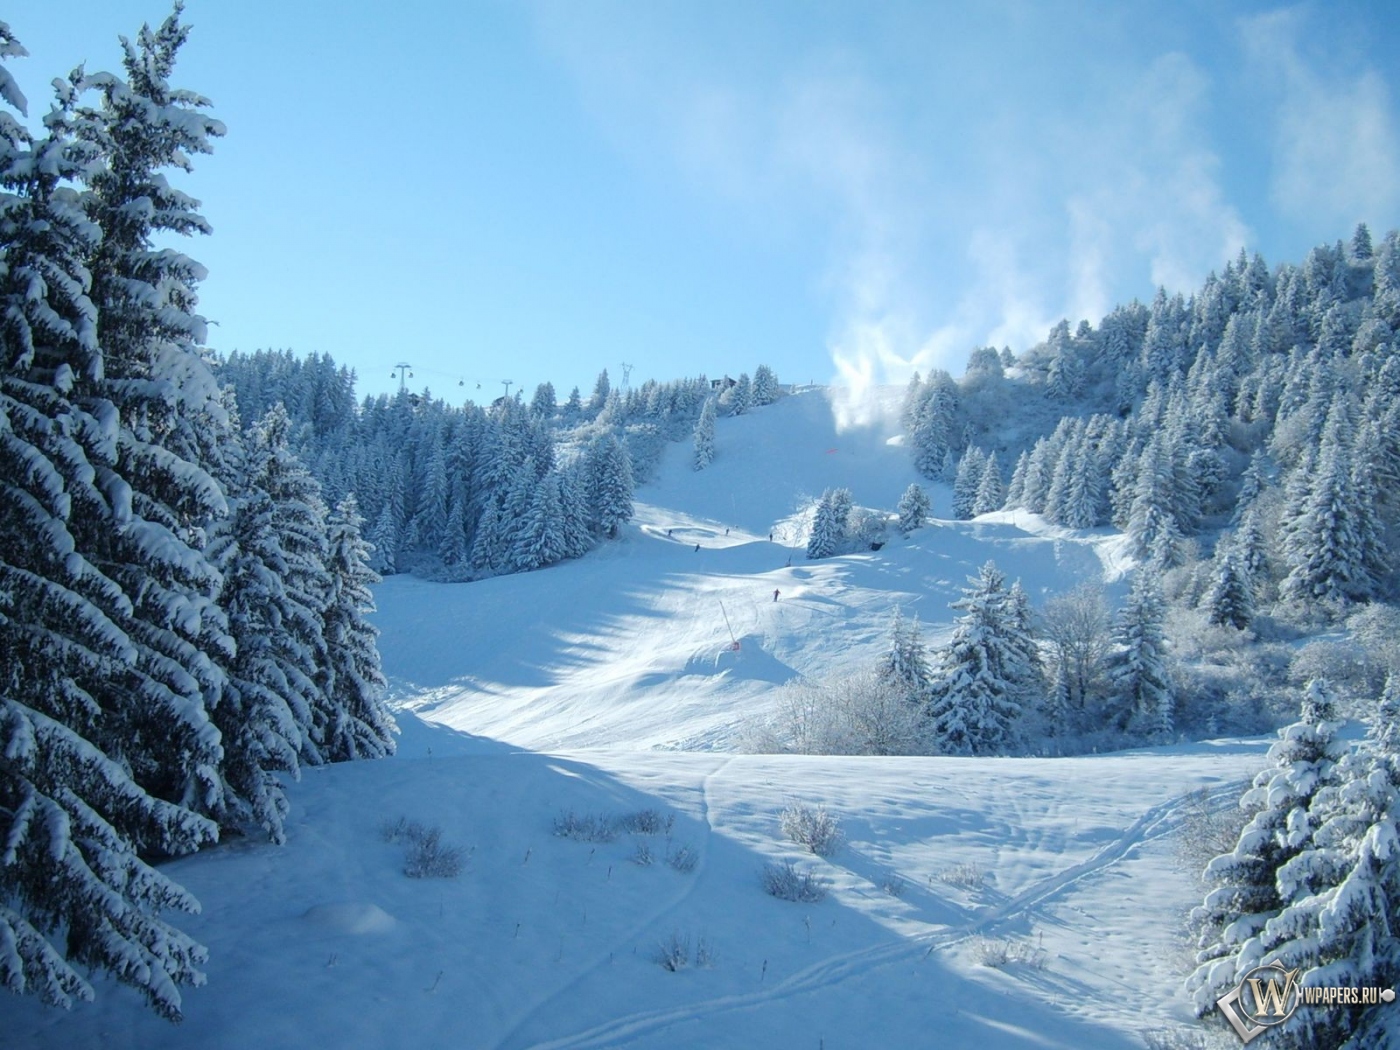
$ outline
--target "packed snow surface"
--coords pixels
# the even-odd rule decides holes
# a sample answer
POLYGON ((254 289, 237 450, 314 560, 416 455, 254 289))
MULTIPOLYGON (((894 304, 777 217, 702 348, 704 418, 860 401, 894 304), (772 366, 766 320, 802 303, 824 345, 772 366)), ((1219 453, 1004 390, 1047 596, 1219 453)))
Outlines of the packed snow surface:
MULTIPOLYGON (((394 577, 378 589, 380 641, 403 732, 396 758, 308 770, 293 788, 286 846, 239 840, 165 866, 204 906, 179 922, 210 948, 207 987, 185 991, 185 1023, 169 1026, 113 981, 98 980, 98 1001, 65 1013, 0 996, 3 1045, 52 1048, 299 1047, 378 1048, 795 1047, 1141 1048, 1143 1032, 1186 1022, 1184 913, 1200 890, 1175 861, 1174 837, 1190 793, 1207 786, 1226 799, 1262 761, 1267 741, 1229 740, 1075 759, 825 758, 734 754, 741 721, 770 704, 776 683, 864 664, 882 649, 894 605, 920 617, 930 643, 947 631, 960 586, 989 557, 1037 599, 1091 577, 1114 584, 1123 569, 1112 534, 1053 531, 1028 514, 933 524, 878 551, 809 563, 801 552, 804 503, 830 485, 848 485, 857 504, 890 509, 915 476, 890 424, 838 431, 825 395, 813 390, 717 426, 715 462, 697 475, 684 444, 671 447, 657 481, 638 490, 636 518, 621 540, 571 564, 464 586, 394 577), (795 801, 823 806, 842 823, 844 846, 820 858, 782 836, 779 813, 795 801), (459 876, 407 878, 408 823, 439 830, 441 847, 459 849, 459 876), (798 904, 765 894, 760 872, 786 860, 827 887, 826 899, 798 904), (984 965, 986 940, 1013 942, 1023 961, 984 965)), ((947 490, 934 486, 935 513, 947 513, 947 490)))

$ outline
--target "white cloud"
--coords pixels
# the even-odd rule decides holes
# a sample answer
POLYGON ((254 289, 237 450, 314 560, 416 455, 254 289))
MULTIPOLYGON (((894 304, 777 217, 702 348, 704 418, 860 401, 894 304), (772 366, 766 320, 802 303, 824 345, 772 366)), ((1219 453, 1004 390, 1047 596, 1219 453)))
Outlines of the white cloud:
POLYGON ((1172 52, 1143 65, 1091 56, 1083 59, 1083 75, 1098 77, 1102 91, 1034 93, 1037 71, 1018 71, 978 82, 983 95, 955 101, 929 90, 942 81, 901 81, 882 65, 882 52, 852 53, 841 48, 789 52, 781 42, 734 60, 721 44, 697 48, 683 26, 668 25, 655 8, 629 8, 627 31, 579 16, 571 4, 545 7, 545 35, 580 81, 582 95, 628 152, 646 164, 670 163, 691 188, 730 209, 734 222, 799 224, 824 245, 824 256, 810 261, 830 300, 828 349, 837 381, 854 392, 842 416, 850 423, 870 418, 861 392, 939 367, 959 372, 973 346, 990 343, 1022 349, 1041 340, 1059 317, 1097 321, 1125 292, 1142 295, 1146 281, 1189 292, 1244 245, 1249 231, 1221 188, 1218 161, 1207 134, 1211 82, 1188 56, 1172 52))
POLYGON ((1189 292, 1247 242, 1248 230, 1236 209, 1225 197, 1218 178, 1219 159, 1207 143, 1205 113, 1210 83, 1188 57, 1174 52, 1157 58, 1126 91, 1106 122, 1089 129, 1081 148, 1087 166, 1096 174, 1091 184, 1071 196, 1067 205, 1072 230, 1071 259, 1074 284, 1070 301, 1081 310, 1076 316, 1097 320, 1107 304, 1108 271, 1134 257, 1147 263, 1152 285, 1189 292), (1097 301, 1098 313, 1081 312, 1097 301))
POLYGON ((1276 91, 1278 100, 1274 115, 1274 164, 1271 189, 1272 202, 1288 217, 1335 230, 1359 221, 1387 221, 1400 202, 1400 137, 1387 83, 1376 70, 1350 67, 1341 72, 1321 69, 1304 55, 1299 38, 1308 29, 1303 11, 1291 9, 1240 20, 1246 55, 1253 74, 1276 91))

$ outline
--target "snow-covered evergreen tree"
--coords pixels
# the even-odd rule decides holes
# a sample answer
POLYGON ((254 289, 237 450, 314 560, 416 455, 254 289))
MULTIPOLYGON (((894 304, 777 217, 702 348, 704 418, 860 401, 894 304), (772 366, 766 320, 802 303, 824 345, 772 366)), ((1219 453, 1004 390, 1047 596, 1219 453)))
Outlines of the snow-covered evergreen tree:
POLYGON ((974 446, 965 451, 959 461, 953 490, 952 511, 955 518, 965 520, 973 516, 976 503, 987 461, 982 451, 974 446))
POLYGON ((565 558, 567 550, 564 533, 563 510, 557 474, 550 473, 534 487, 530 504, 520 519, 514 537, 510 564, 519 571, 528 571, 552 564, 565 558))
POLYGON ((846 522, 851 504, 849 493, 845 490, 827 490, 823 494, 816 507, 811 532, 805 553, 809 559, 829 557, 838 552, 845 538, 846 522))
POLYGON ((203 550, 204 528, 228 512, 223 492, 206 467, 230 433, 219 389, 198 348, 205 338, 206 322, 195 312, 201 267, 179 251, 154 247, 159 236, 209 232, 192 199, 168 184, 165 169, 190 170, 193 156, 208 152, 223 126, 202 112, 209 103, 195 93, 171 88, 168 79, 187 33, 178 8, 155 30, 144 26, 134 42, 123 39, 125 76, 77 71, 67 90, 98 95, 97 104, 73 108, 70 121, 86 155, 84 207, 102 235, 89 264, 102 365, 92 378, 91 397, 108 402, 118 421, 115 463, 106 483, 109 492, 130 488, 120 501, 127 518, 116 529, 99 520, 73 522, 85 534, 79 541, 132 600, 123 627, 136 648, 139 683, 116 675, 106 684, 115 734, 124 740, 123 757, 141 784, 161 797, 214 813, 219 807, 218 742, 206 714, 224 684, 217 657, 232 645, 215 598, 222 581, 203 550))
POLYGON ((556 394, 552 383, 546 381, 537 385, 536 390, 531 400, 530 409, 533 415, 547 419, 553 417, 557 411, 556 394))
POLYGON ((1353 488, 1353 477, 1345 431, 1350 421, 1340 401, 1322 431, 1320 449, 1315 469, 1303 463, 1297 472, 1298 484, 1290 491, 1291 503, 1286 509, 1287 523, 1282 553, 1290 568, 1280 587, 1282 595, 1302 601, 1335 603, 1371 597, 1375 582, 1368 569, 1361 525, 1365 514, 1357 498, 1370 496, 1370 491, 1359 493, 1353 488))
POLYGON ((1232 626, 1243 631, 1249 626, 1254 616, 1253 588, 1250 575, 1242 563, 1232 544, 1224 547, 1216 560, 1213 582, 1205 600, 1211 623, 1232 626))
POLYGON ((576 465, 558 472, 559 495, 561 514, 561 530, 566 558, 580 557, 591 548, 593 541, 589 528, 589 507, 586 489, 576 465))
POLYGON ((896 606, 892 619, 889 647, 876 665, 876 673, 881 680, 891 684, 906 701, 920 706, 926 701, 931 677, 926 651, 921 639, 917 616, 911 621, 904 620, 900 608, 896 606))
POLYGON ((616 538, 620 529, 633 515, 633 478, 630 459, 626 447, 612 434, 594 441, 589 451, 587 468, 590 484, 593 521, 598 532, 607 538, 616 538))
POLYGON ((274 519, 273 502, 266 491, 249 485, 247 477, 230 493, 234 512, 213 530, 209 550, 224 579, 219 601, 227 617, 235 648, 224 663, 227 680, 211 716, 221 735, 224 755, 220 766, 225 786, 219 820, 231 827, 260 827, 274 843, 285 841, 284 819, 289 808, 278 772, 299 775, 304 730, 311 725, 311 705, 318 687, 312 677, 317 672, 296 645, 290 626, 307 613, 288 595, 284 580, 289 561, 274 519))
POLYGON ((943 753, 980 755, 1006 753, 1019 745, 1019 724, 1023 714, 1023 691, 1016 679, 1020 657, 1013 639, 1015 628, 1008 607, 1003 574, 989 561, 969 583, 963 598, 950 604, 961 611, 949 646, 939 654, 933 673, 928 711, 935 743, 943 753))
MULTIPOLYGON (((1265 925, 1260 941, 1265 960, 1303 971, 1298 984, 1307 987, 1391 987, 1400 975, 1400 817, 1400 771, 1396 743, 1400 697, 1389 682, 1361 745, 1338 760, 1328 781, 1315 791, 1305 818, 1289 823, 1289 837, 1302 843, 1298 853, 1278 867, 1275 884, 1284 906, 1265 925)), ((1388 1021, 1381 1008, 1357 1010, 1300 1011, 1277 1029, 1273 1040, 1282 1046, 1364 1048, 1389 1044, 1388 1021)))
POLYGON ((774 403, 780 395, 780 388, 777 376, 767 364, 760 364, 755 371, 753 379, 753 405, 762 406, 774 403))
POLYGON ((1201 931, 1197 968, 1187 982, 1198 1012, 1204 1014, 1251 970, 1267 961, 1266 927, 1289 903, 1279 888, 1279 871, 1307 847, 1315 827, 1309 809, 1318 792, 1334 782, 1334 769, 1346 750, 1336 738, 1335 704, 1325 682, 1314 680, 1307 688, 1299 722, 1282 730, 1268 754, 1272 766, 1258 773, 1251 788, 1241 796, 1240 806, 1253 814, 1232 852, 1217 857, 1207 866, 1206 877, 1214 886, 1191 918, 1201 931))
POLYGON ((1120 726, 1132 733, 1154 739, 1168 739, 1173 729, 1173 712, 1175 696, 1166 662, 1163 622, 1165 607, 1159 588, 1149 572, 1140 570, 1115 625, 1114 638, 1118 648, 1110 659, 1110 674, 1120 707, 1120 726))
POLYGON ((331 582, 326 569, 327 549, 326 509, 321 499, 320 486, 289 448, 290 418, 280 402, 249 433, 248 486, 268 495, 271 528, 275 534, 278 573, 285 592, 285 602, 277 618, 274 643, 288 691, 285 695, 299 724, 302 759, 315 765, 323 760, 326 737, 333 714, 329 708, 326 693, 327 645, 323 632, 322 616, 331 582))
MULTIPOLYGON (((92 533, 125 528, 132 516, 130 489, 116 472, 120 422, 112 404, 97 393, 104 369, 88 287, 95 230, 84 221, 81 198, 68 183, 78 175, 66 136, 68 89, 64 85, 44 139, 34 142, 9 113, 0 113, 0 539, 0 986, 62 1007, 94 995, 82 970, 106 971, 138 989, 159 1013, 179 1018, 179 985, 200 983, 204 949, 159 916, 162 909, 197 911, 195 900, 142 857, 188 853, 216 837, 215 825, 188 807, 159 799, 134 777, 126 755, 145 744, 123 738, 124 704, 145 716, 169 696, 143 667, 137 639, 132 637, 132 599, 104 567, 92 533)), ((171 740, 192 743, 193 771, 174 761, 180 780, 202 785, 194 801, 210 808, 217 803, 217 738, 201 707, 166 711, 171 740)), ((27 104, 7 70, 0 66, 0 98, 23 113, 27 104)), ((0 22, 0 60, 25 54, 7 26, 0 22)), ((161 788, 169 778, 149 777, 161 788)))
POLYGON ((328 546, 325 565, 329 583, 322 614, 323 632, 327 647, 325 694, 327 715, 322 755, 329 762, 381 757, 394 753, 394 721, 383 700, 387 684, 383 676, 376 640, 379 631, 365 619, 375 609, 370 587, 380 580, 370 567, 370 548, 360 535, 362 522, 353 493, 339 502, 328 520, 328 546))
POLYGON ((598 376, 595 382, 595 386, 588 405, 588 411, 591 416, 595 416, 602 411, 608 400, 611 393, 611 386, 607 370, 603 369, 598 376))
POLYGON ((724 390, 719 399, 719 406, 724 409, 726 414, 733 415, 741 415, 746 413, 753 404, 752 384, 747 373, 741 373, 740 378, 724 390))
POLYGON ((713 399, 706 399, 694 429, 693 440, 694 456, 693 463, 696 470, 705 469, 713 459, 715 452, 714 444, 716 411, 713 399))
POLYGON ((917 483, 911 483, 902 496, 897 506, 898 526, 902 534, 906 535, 925 524, 930 507, 929 497, 917 483))
POLYGON ((982 475, 972 502, 972 515, 975 516, 1000 510, 1005 502, 1005 489, 996 454, 992 452, 987 458, 983 466, 982 475))

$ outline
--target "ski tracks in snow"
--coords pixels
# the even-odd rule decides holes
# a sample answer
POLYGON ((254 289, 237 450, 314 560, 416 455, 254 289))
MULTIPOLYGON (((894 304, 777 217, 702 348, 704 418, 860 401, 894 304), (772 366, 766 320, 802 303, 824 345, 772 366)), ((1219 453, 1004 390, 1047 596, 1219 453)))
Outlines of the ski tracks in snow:
MULTIPOLYGON (((520 1044, 517 1036, 536 1017, 566 994, 595 973, 610 964, 615 949, 605 957, 601 955, 544 998, 529 1007, 511 1023, 510 1027, 496 1043, 497 1050, 519 1045, 551 1046, 555 1043, 537 1044, 520 1044)), ((617 947, 634 942, 662 918, 682 905, 693 893, 706 867, 709 848, 701 848, 696 866, 687 879, 681 891, 635 924, 628 932, 614 942, 617 947)), ((711 817, 712 807, 710 791, 710 783, 734 762, 735 756, 731 755, 703 776, 700 783, 700 798, 701 816, 705 824, 706 847, 714 829, 711 817)), ((568 1042, 560 1045, 574 1045, 568 1042)))
MULTIPOLYGON (((1139 845, 1175 831, 1196 790, 1169 799, 1150 808, 1119 835, 1086 860, 1041 879, 1012 898, 982 911, 966 924, 825 958, 761 990, 726 995, 673 1007, 633 1013, 564 1037, 527 1045, 529 1050, 593 1050, 621 1045, 672 1024, 763 1005, 835 985, 853 977, 897 962, 926 958, 937 950, 951 947, 1050 900, 1078 882, 1113 866, 1139 845)), ((1216 786, 1211 795, 1237 795, 1249 782, 1244 780, 1216 786)), ((702 783, 702 800, 709 823, 709 781, 724 769, 728 762, 707 774, 702 783)), ((524 1018, 497 1046, 504 1050, 529 1017, 524 1018)), ((649 922, 680 902, 675 900, 649 922)), ((532 1016, 546 1004, 540 1004, 528 1016, 532 1016)))

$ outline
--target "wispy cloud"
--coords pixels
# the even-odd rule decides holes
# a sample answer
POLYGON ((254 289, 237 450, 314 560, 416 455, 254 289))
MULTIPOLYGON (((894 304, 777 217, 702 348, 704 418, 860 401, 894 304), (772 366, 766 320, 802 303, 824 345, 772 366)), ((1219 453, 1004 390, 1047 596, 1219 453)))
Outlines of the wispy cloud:
MULTIPOLYGON (((887 37, 854 52, 837 43, 788 49, 785 39, 745 50, 736 58, 712 38, 697 46, 695 26, 669 25, 657 9, 629 7, 623 34, 617 20, 581 17, 572 5, 541 7, 545 37, 576 75, 583 97, 624 149, 650 165, 663 155, 690 189, 731 212, 737 223, 799 225, 823 253, 809 263, 829 301, 828 349, 837 382, 853 391, 844 411, 848 422, 869 421, 871 409, 862 392, 939 366, 958 372, 974 345, 1029 346, 1059 318, 1098 320, 1115 302, 1159 284, 1187 292, 1246 243, 1249 229, 1224 192, 1210 136, 1211 79, 1185 54, 1169 53, 1136 60, 1088 55, 1075 75, 1097 78, 1095 91, 1067 89, 1064 69, 1043 58, 1035 24, 1019 27, 1011 40, 1000 23, 970 27, 995 76, 927 24, 929 68, 957 60, 957 75, 910 81, 910 66, 890 72, 887 37), (1016 67, 1006 48, 1043 63, 1040 69, 1016 67), (951 98, 969 73, 978 75, 967 99, 951 98)), ((1022 22, 1059 17, 1017 7, 1022 22)))
POLYGON ((1376 221, 1394 214, 1400 203, 1400 136, 1388 85, 1378 70, 1362 67, 1326 68, 1306 55, 1300 39, 1309 27, 1305 9, 1293 8, 1240 20, 1246 56, 1253 74, 1274 91, 1274 160, 1271 187, 1272 202, 1288 217, 1332 230, 1360 221, 1376 221))
POLYGON ((1109 270, 1137 259, 1146 261, 1152 285, 1187 292, 1248 242, 1248 230, 1236 207, 1227 200, 1219 180, 1220 161, 1210 146, 1206 118, 1209 81, 1187 56, 1172 52, 1155 60, 1134 83, 1126 84, 1120 100, 1097 126, 1081 128, 1079 150, 1084 165, 1094 173, 1084 188, 1071 194, 1066 204, 1071 230, 1070 259, 1074 282, 1071 300, 1083 316, 1096 320, 1108 306, 1109 270))

